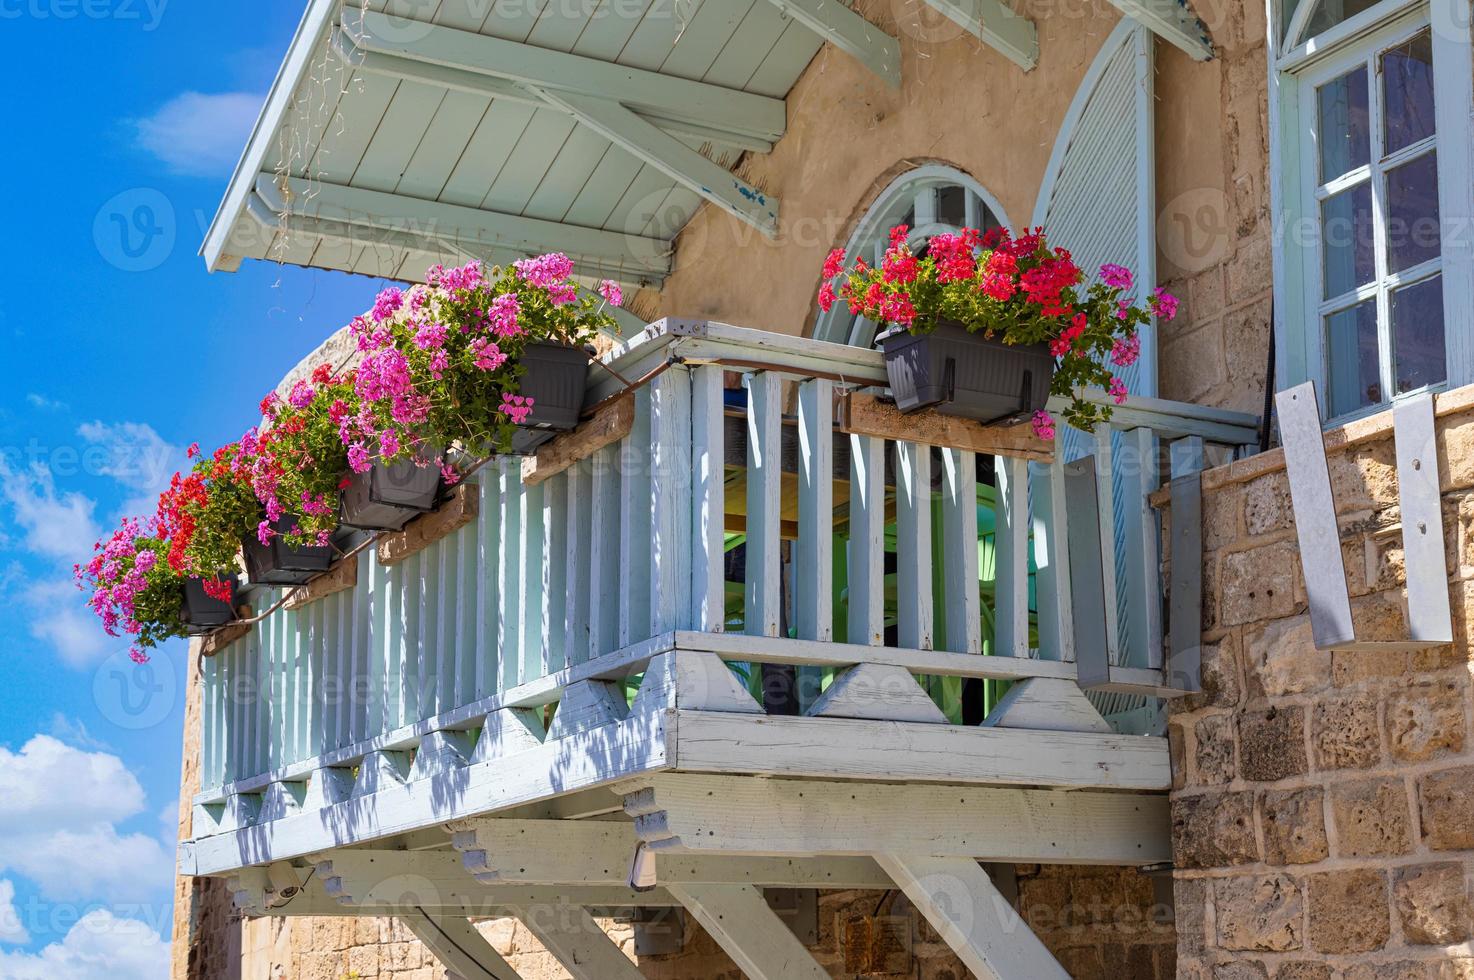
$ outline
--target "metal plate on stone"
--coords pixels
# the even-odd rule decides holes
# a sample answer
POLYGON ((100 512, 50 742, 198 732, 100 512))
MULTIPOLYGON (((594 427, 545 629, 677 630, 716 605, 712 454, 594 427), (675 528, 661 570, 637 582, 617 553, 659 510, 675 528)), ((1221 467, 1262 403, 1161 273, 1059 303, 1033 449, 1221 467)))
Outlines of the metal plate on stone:
POLYGON ((1174 688, 1191 692, 1199 692, 1201 681, 1202 596, 1202 528, 1201 473, 1192 472, 1174 479, 1170 482, 1170 564, 1168 685, 1174 688))
POLYGON ((1451 642, 1453 637, 1439 477, 1433 399, 1427 393, 1396 403, 1393 412, 1405 570, 1407 586, 1409 634, 1412 640, 1437 645, 1451 642))
POLYGON ((1321 415, 1313 381, 1277 393, 1276 404, 1309 607, 1315 648, 1326 649, 1353 642, 1355 638, 1336 513, 1322 430, 1321 415))

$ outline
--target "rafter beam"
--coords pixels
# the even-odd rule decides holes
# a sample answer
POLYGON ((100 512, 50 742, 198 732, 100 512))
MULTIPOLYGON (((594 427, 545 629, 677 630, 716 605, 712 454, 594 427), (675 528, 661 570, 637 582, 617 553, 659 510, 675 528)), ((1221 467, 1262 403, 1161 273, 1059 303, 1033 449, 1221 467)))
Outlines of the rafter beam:
POLYGON ((521 980, 520 976, 465 917, 434 915, 413 909, 399 916, 400 921, 425 945, 450 974, 461 980, 521 980))
POLYGON ((626 796, 626 812, 636 819, 636 832, 657 854, 669 851, 765 855, 863 855, 917 853, 1015 863, 1148 864, 1171 859, 1167 797, 1119 793, 1071 792, 948 785, 901 785, 809 780, 782 780, 680 773, 655 775, 638 781, 643 787, 626 796))
POLYGON ((644 980, 642 973, 585 909, 560 907, 556 908, 534 908, 519 910, 518 917, 543 947, 562 964, 573 980, 644 980))
POLYGON ((900 47, 896 38, 884 32, 840 0, 769 0, 777 7, 794 20, 808 28, 826 41, 855 58, 883 79, 893 88, 899 87, 901 75, 900 47))
POLYGON ((829 976, 757 890, 748 886, 701 885, 693 884, 672 889, 693 916, 751 980, 829 980, 829 976))
POLYGON ((1027 71, 1035 67, 1039 54, 1037 30, 1033 22, 1014 11, 1001 0, 924 0, 932 7, 1027 71))
MULTIPOLYGON (((333 34, 334 49, 345 62, 361 72, 417 83, 478 96, 563 111, 560 107, 551 105, 524 85, 499 77, 462 69, 418 61, 405 57, 360 49, 346 33, 340 30, 333 34)), ((713 121, 699 122, 667 116, 655 111, 645 111, 638 114, 670 133, 739 149, 766 153, 772 151, 773 141, 750 133, 723 129, 713 121)))
MULTIPOLYGON (((466 869, 485 885, 510 884, 624 887, 638 839, 632 823, 621 821, 575 821, 478 818, 460 824, 453 843, 462 852, 466 869)), ((764 887, 861 889, 889 887, 889 879, 870 858, 737 857, 672 853, 657 855, 656 872, 659 883, 743 884, 764 887)))
POLYGON ((572 226, 556 222, 431 201, 367 189, 262 173, 257 177, 256 193, 274 213, 298 217, 447 239, 471 246, 529 256, 554 251, 566 253, 582 265, 622 270, 625 279, 661 279, 670 272, 671 244, 663 240, 618 232, 572 226))
POLYGON ((538 90, 548 101, 573 113, 583 124, 712 203, 772 237, 777 234, 778 200, 737 177, 732 173, 641 117, 619 102, 607 98, 547 88, 538 90))
POLYGON ((877 858, 911 902, 923 914, 973 975, 983 980, 1069 980, 1069 976, 1009 902, 1000 893, 977 862, 969 859, 887 855, 877 858))
POLYGON ((1195 60, 1205 61, 1213 58, 1213 46, 1207 27, 1192 11, 1184 0, 1110 0, 1123 14, 1136 20, 1160 37, 1182 50, 1195 60))
POLYGON ((361 51, 397 55, 432 64, 493 76, 538 88, 611 99, 643 112, 776 141, 786 129, 785 101, 743 91, 437 25, 418 22, 413 30, 383 13, 350 6, 342 11, 342 27, 361 51))

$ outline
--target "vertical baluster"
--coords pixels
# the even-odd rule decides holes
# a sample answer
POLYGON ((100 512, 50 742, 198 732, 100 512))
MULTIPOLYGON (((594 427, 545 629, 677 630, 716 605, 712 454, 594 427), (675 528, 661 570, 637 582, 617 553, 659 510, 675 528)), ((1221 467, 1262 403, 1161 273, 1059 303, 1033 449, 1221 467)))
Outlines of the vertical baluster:
POLYGON ((507 690, 521 682, 522 620, 521 564, 523 525, 523 488, 520 472, 520 461, 514 457, 498 460, 501 516, 501 540, 498 577, 498 645, 502 672, 499 689, 507 690))
POLYGON ((437 620, 437 647, 439 654, 439 666, 436 688, 437 705, 434 714, 442 713, 457 705, 457 681, 459 674, 460 649, 457 612, 462 598, 459 589, 460 548, 461 536, 458 531, 442 538, 435 544, 438 586, 435 596, 438 605, 437 620))
POLYGON ((616 447, 609 446, 601 449, 593 456, 590 491, 592 514, 590 565, 590 639, 588 653, 590 658, 614 651, 617 642, 619 622, 619 586, 620 530, 618 523, 620 508, 620 490, 616 447))
POLYGON ((272 734, 269 755, 269 768, 275 770, 284 764, 288 759, 291 712, 287 622, 292 613, 283 609, 275 618, 270 633, 263 632, 271 649, 270 675, 271 693, 270 701, 272 720, 272 734))
POLYGON ((481 581, 478 562, 479 534, 475 524, 459 529, 459 564, 455 574, 457 638, 456 687, 455 705, 465 705, 477 700, 477 666, 481 651, 478 641, 478 629, 481 581))
POLYGON ((995 602, 993 651, 995 655, 1026 658, 1030 655, 1029 632, 1029 577, 1028 573, 1029 517, 1028 462, 1022 459, 998 456, 994 460, 995 484, 995 602))
POLYGON ((933 626, 931 520, 931 451, 929 446, 907 442, 897 442, 897 613, 899 646, 908 648, 931 649, 933 645, 933 626))
POLYGON ((337 667, 338 672, 337 745, 341 747, 351 744, 355 735, 352 688, 354 659, 352 609, 351 592, 339 592, 323 601, 330 602, 329 613, 334 625, 332 635, 338 649, 337 667))
POLYGON ((479 593, 478 597, 476 687, 478 698, 490 696, 499 690, 501 648, 498 627, 499 592, 500 504, 500 484, 493 462, 483 467, 477 476, 480 493, 480 501, 477 524, 479 593))
POLYGON ((692 566, 691 609, 686 622, 697 631, 719 633, 725 630, 725 493, 724 388, 723 369, 708 365, 692 369, 692 566))
POLYGON ((567 663, 565 640, 568 591, 567 584, 568 477, 566 472, 554 476, 543 485, 543 547, 540 631, 542 660, 548 673, 562 669, 567 663))
POLYGON ((1157 517, 1150 504, 1150 497, 1159 487, 1155 433, 1150 428, 1141 427, 1122 433, 1122 456, 1118 467, 1123 507, 1124 580, 1120 584, 1124 590, 1125 636, 1129 645, 1123 661, 1129 666, 1154 668, 1162 666, 1163 654, 1160 571, 1157 517))
POLYGON ((360 554, 347 560, 355 562, 355 586, 345 594, 351 607, 351 614, 354 632, 354 667, 350 680, 357 738, 365 739, 378 735, 380 730, 371 722, 372 697, 370 693, 372 688, 371 676, 373 625, 370 585, 360 554))
POLYGON ((1044 659, 1075 661, 1073 607, 1068 558, 1068 530, 1063 456, 1058 454, 1052 464, 1031 464, 1030 471, 1033 501, 1034 548, 1039 614, 1040 656, 1044 659))
POLYGON ((1096 490, 1101 563, 1101 577, 1105 619, 1105 640, 1108 664, 1120 665, 1120 631, 1117 586, 1115 498, 1114 483, 1115 475, 1113 429, 1107 424, 1097 425, 1094 433, 1096 490))
POLYGON ((620 444, 620 497, 619 628, 618 647, 628 646, 650 637, 651 583, 650 543, 651 539, 651 395, 648 388, 642 388, 633 393, 635 415, 630 433, 620 444))
POLYGON ((795 622, 798 638, 828 641, 833 639, 833 564, 831 556, 834 530, 833 480, 833 422, 832 383, 826 380, 809 380, 800 384, 798 396, 799 478, 799 535, 795 558, 795 622))
POLYGON ((270 650, 264 647, 260 631, 252 631, 251 636, 253 656, 253 668, 255 673, 254 688, 255 704, 250 774, 254 775, 266 771, 268 748, 271 738, 270 699, 270 650))
POLYGON ((566 469, 566 534, 565 543, 566 565, 566 593, 564 647, 568 666, 586 662, 589 646, 589 615, 591 540, 593 519, 592 500, 592 479, 589 463, 582 461, 566 469))
MULTIPOLYGON (((216 701, 218 680, 216 676, 215 657, 199 658, 200 681, 201 685, 200 754, 201 788, 210 789, 216 784, 215 763, 216 740, 214 726, 217 712, 216 701)), ((190 657, 197 657, 196 649, 191 649, 190 657)), ((192 648, 196 647, 196 643, 191 643, 192 648)))
POLYGON ((850 435, 850 467, 848 601, 847 635, 851 643, 880 645, 884 642, 885 474, 885 440, 859 435, 850 435))
POLYGON ((418 720, 433 717, 440 709, 439 694, 439 682, 442 672, 442 661, 439 631, 441 617, 438 612, 438 601, 441 593, 438 556, 440 549, 438 543, 418 553, 416 557, 418 586, 421 596, 418 627, 420 653, 418 720))
POLYGON ((943 472, 942 505, 943 579, 946 649, 955 652, 974 654, 981 652, 980 599, 979 590, 976 458, 975 453, 945 448, 942 452, 943 472))
POLYGON ((679 629, 690 606, 690 503, 691 379, 687 368, 673 366, 650 384, 651 472, 651 631, 656 635, 679 629))
POLYGON ((747 439, 748 445, 745 615, 745 631, 751 635, 778 636, 780 624, 781 578, 780 552, 781 512, 781 377, 761 371, 748 377, 747 439))
POLYGON ((427 598, 422 572, 422 552, 404 559, 394 567, 402 570, 401 607, 406 655, 401 669, 404 716, 403 723, 408 724, 425 717, 427 694, 421 682, 426 670, 425 663, 429 653, 423 641, 421 626, 424 605, 427 598))
POLYGON ((542 500, 544 485, 522 487, 522 541, 520 545, 522 557, 522 678, 526 682, 544 675, 545 669, 542 660, 542 539, 547 531, 542 524, 542 500))
POLYGON ((365 690, 366 704, 366 726, 371 733, 382 734, 392 729, 387 717, 387 670, 385 634, 385 568, 374 559, 371 547, 357 555, 359 587, 364 589, 367 597, 369 626, 365 690))
POLYGON ((403 666, 407 656, 402 609, 403 599, 402 565, 380 566, 375 557, 374 564, 379 570, 379 579, 382 589, 380 605, 382 620, 382 658, 384 674, 384 727, 386 731, 395 729, 404 722, 404 705, 403 666))

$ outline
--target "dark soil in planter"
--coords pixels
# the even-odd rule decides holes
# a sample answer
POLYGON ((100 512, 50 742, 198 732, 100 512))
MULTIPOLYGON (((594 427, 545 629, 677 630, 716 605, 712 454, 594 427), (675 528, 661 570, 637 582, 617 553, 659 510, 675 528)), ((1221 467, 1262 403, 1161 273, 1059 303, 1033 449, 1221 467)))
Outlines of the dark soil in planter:
POLYGON ((295 517, 285 515, 271 526, 278 533, 264 546, 253 533, 242 545, 250 582, 255 584, 295 586, 304 584, 328 570, 335 556, 335 549, 330 546, 290 546, 284 536, 298 523, 295 517))
POLYGON ((583 406, 589 365, 589 355, 586 349, 551 343, 533 343, 527 345, 522 354, 521 361, 525 368, 518 393, 533 398, 532 411, 513 437, 512 452, 525 454, 531 452, 561 431, 571 430, 577 426, 583 406))
POLYGON ((222 601, 211 596, 206 592, 203 580, 193 577, 185 578, 181 618, 189 635, 202 635, 237 619, 235 610, 238 579, 233 575, 227 578, 231 592, 230 601, 222 601))
MULTIPOLYGON (((348 485, 341 491, 341 520, 345 526, 365 530, 400 530, 411 518, 434 509, 440 497, 443 482, 439 467, 435 465, 419 465, 414 457, 408 457, 390 464, 377 462, 366 472, 349 474, 348 485)), ((426 455, 432 457, 440 455, 437 451, 426 455)))
POLYGON ((991 424, 1008 424, 1027 420, 1047 403, 1055 362, 1046 344, 1012 345, 970 331, 960 324, 944 320, 933 332, 916 334, 894 330, 880 337, 891 391, 899 408, 906 413, 929 407, 939 412, 991 424))

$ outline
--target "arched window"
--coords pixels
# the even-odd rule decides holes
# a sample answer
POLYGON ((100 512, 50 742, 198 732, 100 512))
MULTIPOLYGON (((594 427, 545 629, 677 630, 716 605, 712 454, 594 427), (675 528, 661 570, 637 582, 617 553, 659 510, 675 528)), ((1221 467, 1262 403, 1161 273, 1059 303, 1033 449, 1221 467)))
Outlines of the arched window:
MULTIPOLYGON (((889 230, 900 223, 910 227, 909 241, 916 251, 933 235, 969 227, 984 229, 1006 225, 1006 218, 996 200, 974 180, 958 169, 942 165, 925 165, 901 175, 882 192, 845 245, 846 256, 878 264, 887 246, 889 230)), ((868 347, 874 343, 875 325, 852 314, 843 302, 838 302, 829 312, 820 314, 814 333, 815 339, 868 347)))

